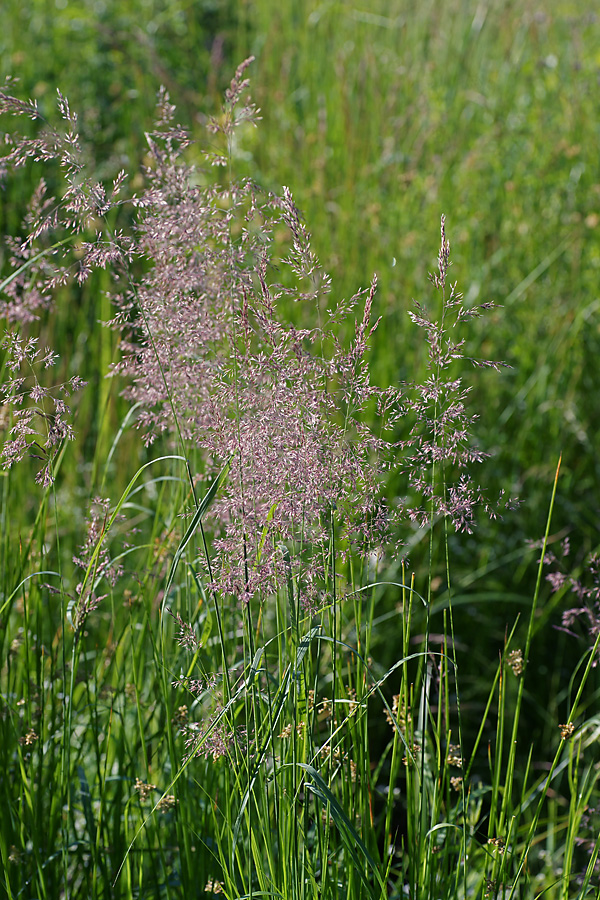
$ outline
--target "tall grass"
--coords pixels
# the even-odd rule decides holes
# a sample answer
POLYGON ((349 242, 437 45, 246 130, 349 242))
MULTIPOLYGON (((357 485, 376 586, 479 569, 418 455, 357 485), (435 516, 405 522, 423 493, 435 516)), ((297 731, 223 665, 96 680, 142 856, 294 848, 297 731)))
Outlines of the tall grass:
POLYGON ((503 590, 511 588, 503 576, 523 539, 537 537, 546 499, 541 484, 551 479, 554 462, 562 451, 564 494, 557 499, 557 529, 573 527, 595 547, 598 520, 584 499, 597 479, 592 448, 598 432, 595 400, 588 405, 597 353, 597 209, 595 85, 599 37, 594 7, 557 0, 541 9, 536 3, 424 2, 416 8, 400 1, 365 4, 310 0, 287 7, 260 0, 246 7, 247 49, 258 57, 257 98, 263 110, 263 125, 251 148, 251 165, 269 187, 282 183, 294 185, 296 197, 314 231, 317 250, 343 291, 350 291, 373 270, 379 275, 379 308, 387 326, 374 338, 374 370, 383 384, 411 378, 423 359, 404 321, 410 297, 420 298, 432 255, 438 211, 447 211, 456 266, 469 274, 468 305, 488 298, 505 307, 485 321, 474 338, 515 367, 503 380, 476 373, 473 387, 480 401, 482 441, 497 452, 489 483, 516 488, 527 501, 511 536, 496 530, 471 550, 503 590))
MULTIPOLYGON (((474 505, 493 507, 467 475, 483 454, 470 441, 460 330, 476 312, 451 284, 445 226, 429 299, 413 312, 414 342, 421 333, 428 377, 399 389, 376 390, 368 376, 374 287, 341 304, 319 265, 290 194, 264 195, 236 174, 236 157, 255 112, 244 102, 241 68, 212 127, 223 178, 192 170, 165 95, 150 145, 148 183, 133 234, 119 235, 112 220, 123 208, 100 212, 95 182, 67 156, 74 141, 38 136, 67 169, 67 183, 51 213, 38 210, 42 246, 54 224, 78 232, 76 255, 53 256, 55 270, 23 264, 61 302, 63 274, 95 262, 114 265, 113 295, 120 291, 114 327, 122 333, 120 359, 130 408, 117 426, 99 403, 95 433, 105 437, 87 454, 76 455, 66 423, 56 444, 51 438, 62 408, 33 390, 43 380, 36 348, 4 342, 4 383, 17 354, 25 382, 12 384, 3 409, 7 427, 42 421, 37 441, 21 427, 29 451, 43 458, 41 484, 32 479, 41 462, 23 455, 2 477, 1 696, 2 888, 8 897, 346 897, 584 897, 597 895, 596 633, 564 684, 558 684, 547 706, 545 741, 522 746, 529 704, 547 704, 536 683, 535 647, 547 647, 555 601, 543 608, 541 588, 559 481, 546 485, 550 510, 523 627, 511 614, 490 682, 470 680, 469 660, 478 647, 463 643, 452 573, 459 536, 474 527, 474 505), (384 481, 378 457, 401 465, 406 503, 381 502, 374 491, 384 481), (412 573, 405 552, 425 535, 430 563, 423 576, 412 573), (293 299, 304 305, 309 325, 291 327, 280 314, 293 299), (104 242, 98 258, 82 240, 91 233, 104 242), (382 416, 380 434, 367 429, 377 406, 382 416), (22 416, 20 411, 41 403, 44 415, 22 416), (386 423, 399 431, 401 444, 387 438, 386 423), (136 423, 156 449, 144 451, 136 423), (285 262, 272 250, 285 245, 285 262)), ((7 316, 33 285, 24 279, 7 305, 7 316)), ((62 102, 65 135, 74 135, 76 121, 62 102)), ((106 375, 113 348, 99 356, 99 377, 106 375)), ((16 162, 32 148, 28 138, 17 146, 16 162)), ((9 111, 33 112, 5 98, 9 111)))
MULTIPOLYGON (((480 370, 469 379, 480 419, 476 432, 482 447, 494 453, 485 480, 491 492, 503 487, 524 501, 510 528, 482 520, 477 539, 452 542, 457 631, 473 651, 462 667, 469 686, 484 672, 492 679, 498 644, 504 636, 507 605, 524 620, 535 583, 526 541, 539 538, 555 462, 562 453, 561 485, 554 513, 555 535, 576 534, 577 566, 597 547, 596 454, 598 423, 595 361, 598 356, 596 146, 595 84, 599 34, 593 6, 556 1, 541 9, 535 3, 420 3, 417 10, 402 2, 363 4, 305 2, 290 9, 264 1, 247 6, 242 50, 257 55, 257 98, 264 119, 250 147, 244 146, 250 171, 268 187, 289 183, 315 234, 315 246, 342 291, 350 291, 376 271, 380 282, 375 314, 383 314, 383 326, 373 337, 372 370, 378 383, 397 383, 423 371, 423 347, 405 323, 411 298, 422 299, 427 271, 431 268, 438 212, 446 210, 457 271, 467 273, 465 288, 467 306, 491 299, 502 307, 472 326, 469 338, 473 351, 503 359, 513 367, 500 378, 480 370)), ((574 663, 568 643, 556 638, 536 651, 536 691, 566 683, 574 663)), ((544 719, 533 706, 527 719, 531 740, 549 740, 544 719)), ((426 541, 411 550, 412 565, 425 578, 429 563, 426 541)), ((443 553, 434 560, 435 576, 444 580, 443 553)), ((390 495, 403 494, 405 486, 391 476, 390 495)), ((394 602, 383 601, 392 615, 394 602)))
MULTIPOLYGON (((468 304, 490 299, 507 306, 508 314, 495 313, 473 336, 473 342, 490 345, 514 370, 501 380, 477 372, 472 382, 480 404, 482 444, 496 452, 488 483, 513 489, 527 501, 513 530, 492 529, 485 541, 470 544, 466 566, 456 557, 457 590, 470 595, 473 554, 488 577, 489 593, 510 591, 521 605, 534 587, 529 580, 516 589, 512 571, 528 572, 523 540, 537 536, 547 497, 540 486, 552 478, 553 462, 562 451, 564 492, 557 498, 556 530, 573 527, 591 550, 596 544, 596 515, 587 498, 595 483, 597 314, 597 188, 594 165, 597 32, 593 7, 557 0, 542 11, 529 0, 512 3, 421 3, 416 10, 397 0, 362 6, 312 0, 291 6, 258 0, 231 8, 227 4, 131 1, 102 8, 87 0, 76 8, 47 10, 47 4, 8 5, 0 45, 6 71, 21 77, 22 95, 36 97, 43 111, 51 110, 57 82, 82 114, 81 129, 106 177, 138 163, 156 90, 165 82, 187 122, 199 134, 205 114, 237 61, 252 53, 257 56, 256 89, 264 120, 254 139, 246 137, 236 164, 273 191, 289 183, 314 232, 317 250, 342 293, 349 294, 377 271, 380 285, 377 314, 385 314, 386 341, 375 335, 373 366, 378 383, 396 383, 417 373, 424 359, 405 324, 405 311, 411 297, 419 297, 431 261, 440 210, 448 212, 455 263, 469 275, 468 304)), ((93 326, 98 295, 107 288, 99 277, 60 305, 72 313, 56 320, 58 329, 103 342, 91 355, 113 356, 114 341, 93 326)), ((28 188, 22 181, 9 185, 0 212, 10 233, 18 229, 20 199, 28 188)), ((97 379, 97 391, 87 393, 90 446, 97 440, 94 406, 105 403, 107 384, 97 379)), ((120 419, 111 400, 106 441, 120 419)), ((492 601, 487 613, 503 628, 492 601)))

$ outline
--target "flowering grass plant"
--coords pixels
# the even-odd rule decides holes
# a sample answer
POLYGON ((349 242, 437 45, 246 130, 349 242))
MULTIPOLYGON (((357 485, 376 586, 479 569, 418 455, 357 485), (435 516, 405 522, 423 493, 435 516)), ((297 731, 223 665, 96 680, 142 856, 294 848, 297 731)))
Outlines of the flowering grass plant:
POLYGON ((20 235, 11 239, 11 269, 4 280, 2 545, 0 761, 2 888, 7 897, 198 897, 347 898, 588 897, 597 890, 597 772, 590 749, 597 734, 592 687, 599 635, 591 631, 548 747, 519 748, 519 734, 557 482, 553 488, 536 587, 523 630, 512 620, 473 725, 460 674, 464 654, 452 599, 452 547, 474 532, 479 515, 514 514, 514 500, 488 498, 472 471, 487 455, 475 442, 467 381, 470 364, 499 369, 501 364, 467 357, 461 330, 491 305, 468 306, 450 277, 450 249, 444 217, 431 301, 416 303, 411 318, 426 339, 427 375, 422 381, 380 388, 371 382, 368 345, 376 327, 376 282, 341 301, 311 247, 309 233, 287 187, 278 197, 235 175, 233 149, 259 117, 248 97, 247 60, 235 72, 221 113, 209 122, 210 147, 199 155, 163 90, 148 145, 144 190, 128 195, 124 173, 108 188, 87 174, 75 116, 59 93, 63 131, 46 126, 34 105, 0 93, 0 112, 32 118, 35 135, 9 136, 2 172, 32 164, 57 165, 65 180, 52 198, 41 183, 20 235), (56 362, 54 350, 40 352, 37 333, 67 283, 95 278, 100 269, 111 274, 112 319, 101 326, 119 336, 119 357, 102 373, 118 385, 124 413, 107 454, 82 474, 91 512, 75 520, 66 505, 76 432, 63 396, 87 388, 76 372, 54 388, 43 382, 43 367, 56 362), (31 480, 37 503, 32 519, 11 529, 30 456, 44 464, 31 480), (426 537, 431 566, 424 586, 411 574, 408 548, 426 537), (386 474, 395 466, 405 477, 405 497, 385 497, 386 474), (108 498, 117 465, 126 472, 123 488, 108 498), (443 553, 444 584, 434 574, 434 555, 443 553))

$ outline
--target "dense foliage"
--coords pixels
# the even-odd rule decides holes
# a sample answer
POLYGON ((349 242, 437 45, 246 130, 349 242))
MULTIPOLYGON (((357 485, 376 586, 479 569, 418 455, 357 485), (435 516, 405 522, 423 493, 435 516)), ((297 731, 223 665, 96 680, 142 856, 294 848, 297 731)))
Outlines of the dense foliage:
POLYGON ((598 876, 597 675, 600 605, 597 556, 597 274, 596 91, 600 25, 593 13, 558 2, 543 12, 527 4, 421 4, 416 14, 398 0, 361 9, 340 2, 280 4, 147 3, 66 5, 51 12, 35 0, 27 12, 10 2, 0 43, 8 77, 3 93, 1 345, 0 767, 2 887, 7 897, 482 897, 596 897, 598 876), (254 105, 248 97, 247 62, 230 74, 251 51, 254 105))

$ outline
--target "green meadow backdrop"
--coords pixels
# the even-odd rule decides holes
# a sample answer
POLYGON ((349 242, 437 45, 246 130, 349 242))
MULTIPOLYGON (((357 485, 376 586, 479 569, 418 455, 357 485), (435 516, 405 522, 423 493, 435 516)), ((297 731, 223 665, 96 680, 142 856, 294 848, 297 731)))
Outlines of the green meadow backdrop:
MULTIPOLYGON (((109 181, 125 168, 132 191, 141 189, 158 89, 166 86, 180 122, 204 147, 207 118, 217 113, 237 63, 253 55, 248 74, 261 121, 240 128, 230 148, 232 170, 270 192, 290 188, 339 301, 379 278, 372 312, 381 319, 368 351, 372 381, 383 387, 424 380, 428 348, 407 312, 433 300, 428 275, 436 266, 442 213, 451 247, 450 281, 457 281, 466 308, 492 301, 496 308, 467 323, 464 355, 507 362, 501 371, 464 366, 474 445, 490 455, 475 475, 491 498, 503 490, 521 504, 493 522, 482 515, 472 535, 403 528, 396 536, 407 557, 404 574, 392 553, 382 579, 431 591, 430 617, 417 602, 409 636, 405 587, 379 591, 369 612, 369 652, 381 674, 421 647, 422 635, 449 635, 447 553, 452 574, 453 638, 461 654, 464 741, 481 754, 471 770, 493 786, 471 821, 483 861, 476 877, 450 889, 452 865, 438 884, 430 840, 426 875, 402 870, 388 896, 476 896, 503 896, 523 873, 484 849, 494 801, 501 824, 509 821, 509 783, 520 797, 521 854, 548 768, 588 660, 583 651, 598 635, 593 617, 582 626, 583 641, 561 629, 562 614, 575 601, 538 578, 539 542, 544 536, 556 469, 561 464, 549 534, 550 548, 569 538, 568 571, 580 575, 598 545, 600 465, 600 14, 593 3, 521 0, 292 0, 119 0, 4 1, 0 34, 2 73, 19 79, 12 93, 36 100, 42 115, 57 125, 56 88, 78 113, 83 149, 96 178, 109 181), (513 648, 530 647, 524 694, 502 683, 498 666, 514 626, 513 648), (499 689, 492 706, 508 732, 520 715, 521 745, 501 778, 493 774, 505 736, 487 721, 489 691, 499 689)), ((76 439, 66 447, 54 494, 35 486, 30 460, 2 473, 1 677, 2 729, 1 803, 13 812, 1 825, 6 897, 201 896, 213 876, 229 896, 368 896, 385 896, 381 879, 345 882, 344 867, 358 864, 342 840, 338 873, 329 883, 322 873, 280 884, 248 875, 260 854, 250 844, 231 867, 226 835, 240 822, 229 810, 202 846, 194 809, 209 817, 212 801, 226 789, 218 772, 199 788, 189 765, 191 802, 150 819, 146 843, 127 850, 146 812, 131 812, 127 785, 138 776, 166 794, 183 754, 174 737, 181 700, 173 699, 164 663, 168 630, 152 632, 161 602, 151 576, 137 576, 144 611, 116 596, 88 618, 89 643, 72 649, 64 616, 34 578, 28 591, 16 588, 33 571, 58 569, 74 584, 72 557, 83 544, 90 499, 101 493, 115 504, 138 469, 152 458, 179 452, 166 438, 147 450, 130 422, 120 380, 105 377, 120 355, 118 335, 100 325, 112 317, 110 271, 96 271, 82 287, 71 283, 56 289, 53 308, 23 330, 59 352, 61 376, 79 375, 89 384, 74 401, 76 439), (27 774, 24 709, 31 715, 41 703, 47 738, 33 775, 27 774), (61 711, 67 676, 73 679, 70 705, 90 710, 87 724, 67 723, 61 711), (69 757, 67 725, 80 729, 69 757), (128 874, 113 886, 120 859, 128 874), (152 753, 167 761, 160 777, 152 753)), ((513 896, 592 896, 593 879, 575 881, 576 829, 598 804, 593 766, 583 750, 551 797, 529 877, 513 896), (575 789, 585 759, 587 781, 575 789)), ((405 751, 395 745, 379 697, 377 714, 366 731, 349 739, 374 784, 357 792, 356 807, 384 819, 380 832, 411 834, 410 812, 394 810, 392 776, 405 751), (380 770, 388 777, 388 792, 373 800, 380 770)), ((160 571, 159 559, 171 559, 183 530, 175 512, 182 496, 160 484, 130 515, 148 547, 145 569, 160 571)), ((26 167, 6 176, 0 189, 0 233, 23 235, 23 216, 41 170, 26 167)), ((401 465, 390 469, 383 489, 391 507, 411 492, 401 465)), ((593 725, 600 687, 595 668, 588 673, 582 710, 593 725)), ((421 663, 403 675, 408 706, 428 676, 421 663)), ((289 301, 284 313, 297 327, 307 326, 302 309, 289 301)), ((360 629, 350 612, 340 631, 350 643, 360 629)), ((111 228, 131 226, 131 210, 112 214, 111 228)), ((280 875, 286 856, 303 853, 280 837, 280 875)), ((361 835, 371 860, 385 840, 361 835)), ((275 252, 288 253, 289 233, 274 234, 275 252)), ((1 245, 0 278, 10 275, 9 251, 1 245)), ((321 798, 331 813, 329 790, 315 779, 321 798)), ((445 671, 448 707, 457 701, 445 671)), ((0 127, 10 132, 16 121, 4 114, 0 127)), ((388 704, 399 688, 385 683, 388 704)), ((59 172, 45 174, 56 190, 59 172)))

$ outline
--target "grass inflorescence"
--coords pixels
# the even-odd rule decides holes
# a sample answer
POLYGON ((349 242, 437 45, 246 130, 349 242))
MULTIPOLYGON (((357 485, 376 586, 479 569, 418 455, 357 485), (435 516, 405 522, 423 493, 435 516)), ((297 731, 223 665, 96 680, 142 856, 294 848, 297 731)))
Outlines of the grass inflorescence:
POLYGON ((415 343, 423 336, 425 376, 382 388, 373 383, 369 353, 378 331, 376 280, 343 301, 319 261, 290 190, 272 193, 236 170, 236 154, 259 113, 248 98, 247 59, 235 72, 205 148, 195 146, 163 89, 140 180, 117 173, 109 186, 87 165, 74 112, 59 93, 60 125, 50 125, 35 104, 17 99, 10 84, 0 97, 2 111, 34 122, 33 132, 13 130, 4 161, 5 174, 40 163, 63 175, 63 187, 36 191, 21 230, 10 241, 11 261, 4 281, 2 543, 0 599, 0 763, 2 888, 8 897, 192 897, 353 898, 594 897, 598 862, 595 673, 598 649, 596 559, 585 574, 550 575, 555 601, 571 586, 579 605, 553 624, 553 603, 541 609, 544 567, 554 565, 552 517, 560 476, 547 486, 550 508, 527 608, 510 615, 490 681, 473 683, 460 623, 464 599, 453 592, 453 552, 475 532, 482 514, 509 522, 518 513, 509 491, 493 496, 483 488, 486 454, 476 441, 468 378, 479 367, 501 370, 502 364, 467 353, 463 329, 494 305, 467 303, 453 280, 445 217, 428 298, 414 305, 411 316, 415 343), (76 370, 85 350, 40 349, 68 285, 102 282, 97 365, 84 368, 111 385, 98 390, 96 441, 77 451, 87 385, 76 370), (559 623, 564 641, 576 620, 587 643, 566 684, 558 685, 544 711, 546 741, 522 745, 527 706, 536 687, 532 659, 543 629, 559 623), (429 568, 411 569, 410 553, 424 545, 429 568))

